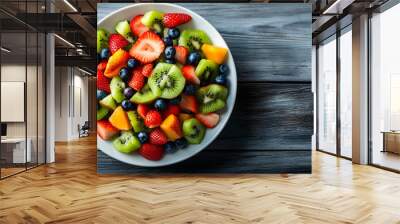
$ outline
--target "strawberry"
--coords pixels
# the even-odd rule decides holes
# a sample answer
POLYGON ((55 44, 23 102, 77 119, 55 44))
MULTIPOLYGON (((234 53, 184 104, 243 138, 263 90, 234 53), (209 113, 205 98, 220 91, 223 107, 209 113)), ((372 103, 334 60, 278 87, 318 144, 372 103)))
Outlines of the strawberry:
POLYGON ((128 84, 130 87, 137 91, 141 90, 145 84, 145 75, 144 77, 142 73, 142 69, 143 68, 139 67, 133 70, 131 79, 128 84))
POLYGON ((186 60, 189 53, 189 51, 186 47, 182 46, 176 46, 174 47, 176 52, 175 55, 175 57, 176 61, 177 61, 182 64, 186 64, 186 60))
POLYGON ((144 64, 150 63, 154 61, 159 58, 159 57, 163 52, 165 47, 164 43, 158 35, 153 32, 149 31, 148 31, 144 33, 143 33, 131 48, 129 52, 130 55, 138 60, 144 64))
POLYGON ((146 115, 145 120, 144 122, 147 127, 152 128, 158 127, 162 123, 162 119, 161 115, 158 111, 154 110, 150 110, 146 115))
POLYGON ((105 120, 99 120, 101 121, 97 121, 97 133, 101 139, 106 140, 110 140, 116 135, 120 132, 119 131, 117 128, 113 127, 109 121, 105 120))
POLYGON ((97 89, 102 90, 108 93, 112 92, 110 90, 110 85, 109 87, 110 82, 108 78, 104 76, 103 72, 99 70, 97 72, 97 89))
POLYGON ((189 22, 192 18, 190 15, 183 13, 165 13, 163 17, 163 23, 165 27, 169 28, 173 28, 179 25, 189 22))
POLYGON ((166 135, 164 133, 160 128, 157 128, 150 132, 149 137, 149 141, 151 144, 158 145, 162 145, 166 144, 168 140, 166 135))
POLYGON ((182 97, 181 101, 179 105, 181 108, 181 109, 195 113, 197 113, 198 107, 196 97, 191 95, 182 95, 182 97))
POLYGON ((195 71, 195 67, 190 65, 186 65, 182 67, 182 73, 186 80, 191 83, 196 85, 200 85, 200 81, 198 77, 196 76, 195 71))
POLYGON ((149 160, 157 161, 161 159, 163 157, 164 153, 164 149, 163 147, 159 145, 155 145, 147 143, 144 143, 139 150, 139 153, 145 158, 149 160))
POLYGON ((139 104, 137 107, 137 111, 140 116, 144 119, 145 119, 146 115, 150 109, 148 105, 144 104, 139 104))
POLYGON ((145 32, 149 31, 150 29, 143 24, 142 25, 141 20, 143 16, 144 15, 138 15, 134 17, 133 17, 130 22, 130 26, 132 33, 136 35, 138 37, 145 32))
POLYGON ((103 72, 105 70, 107 63, 108 62, 104 60, 102 61, 98 64, 97 69, 98 70, 103 72))
POLYGON ((111 54, 114 54, 118 49, 126 47, 129 43, 122 35, 118 34, 112 34, 109 36, 108 45, 109 43, 109 48, 111 52, 111 54))
POLYGON ((180 112, 181 111, 179 106, 178 105, 170 104, 169 104, 165 110, 163 112, 163 117, 165 118, 169 116, 170 114, 174 114, 174 115, 178 116, 180 112))
POLYGON ((216 126, 218 123, 220 118, 219 114, 215 113, 210 113, 208 114, 196 114, 195 116, 202 124, 208 128, 212 128, 216 126))
POLYGON ((153 64, 149 63, 150 64, 143 65, 142 72, 143 76, 148 77, 150 77, 151 74, 153 69, 153 64))

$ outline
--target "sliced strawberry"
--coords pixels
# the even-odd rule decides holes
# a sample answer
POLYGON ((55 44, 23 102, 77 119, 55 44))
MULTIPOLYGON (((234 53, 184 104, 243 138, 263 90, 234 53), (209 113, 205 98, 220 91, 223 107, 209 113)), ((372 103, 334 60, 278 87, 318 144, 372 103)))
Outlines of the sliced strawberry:
POLYGON ((148 105, 144 104, 139 104, 137 107, 137 111, 140 116, 144 119, 145 119, 146 115, 150 109, 148 105))
POLYGON ((208 114, 196 114, 195 116, 202 124, 208 128, 212 128, 216 126, 218 124, 220 117, 220 115, 216 113, 210 113, 208 114))
POLYGON ((146 115, 145 120, 145 126, 149 127, 150 128, 154 128, 160 126, 161 122, 162 124, 162 119, 161 115, 158 111, 154 110, 150 110, 146 115))
POLYGON ((166 135, 164 133, 160 128, 157 128, 150 132, 149 137, 149 141, 151 144, 158 145, 162 145, 166 144, 168 140, 166 135))
POLYGON ((198 77, 196 76, 195 71, 195 67, 190 65, 187 65, 183 66, 181 70, 182 70, 183 75, 187 81, 193 84, 200 85, 200 81, 198 77))
POLYGON ((109 87, 110 82, 108 78, 104 76, 103 72, 99 70, 97 72, 97 89, 102 90, 108 93, 112 92, 110 90, 110 85, 109 87))
POLYGON ((142 68, 140 67, 138 67, 133 70, 131 79, 128 84, 130 87, 137 91, 141 90, 145 84, 146 78, 142 73, 142 68))
POLYGON ((107 65, 107 61, 105 60, 102 61, 98 64, 97 69, 98 70, 103 72, 105 69, 107 65))
POLYGON ((189 51, 186 47, 182 46, 176 46, 174 47, 176 52, 175 55, 175 57, 176 61, 177 61, 182 64, 186 64, 186 60, 188 56, 189 52, 189 51))
POLYGON ((109 48, 111 52, 111 54, 114 54, 118 49, 126 47, 129 43, 122 35, 118 34, 112 34, 109 36, 108 45, 109 43, 109 48))
POLYGON ((163 17, 163 23, 165 27, 169 28, 173 28, 179 25, 189 22, 192 18, 190 15, 183 13, 165 13, 163 17))
POLYGON ((163 157, 164 153, 164 149, 163 147, 159 145, 155 145, 147 143, 144 143, 139 150, 139 153, 145 158, 149 160, 156 161, 160 160, 163 157))
POLYGON ((198 107, 196 97, 191 95, 182 95, 182 98, 180 104, 181 109, 195 113, 197 113, 198 107))
POLYGON ((159 58, 159 57, 163 52, 165 47, 164 43, 158 35, 153 32, 149 31, 148 31, 144 33, 143 33, 131 48, 129 52, 130 55, 138 60, 144 64, 147 64, 152 62, 159 58))
POLYGON ((101 139, 102 138, 104 140, 111 140, 113 137, 119 133, 119 131, 117 128, 113 127, 109 121, 105 120, 99 120, 101 121, 97 121, 97 133, 101 139))
POLYGON ((144 15, 138 15, 134 17, 133 17, 130 22, 130 26, 132 33, 136 35, 138 37, 145 32, 149 31, 150 29, 143 24, 142 25, 141 20, 143 16, 144 15))
POLYGON ((179 106, 178 105, 170 104, 169 104, 165 110, 163 112, 163 117, 165 118, 169 116, 170 114, 174 114, 174 115, 178 116, 181 110, 179 106))
POLYGON ((143 76, 148 77, 150 77, 151 74, 153 69, 153 64, 149 63, 150 64, 143 65, 142 72, 143 76))

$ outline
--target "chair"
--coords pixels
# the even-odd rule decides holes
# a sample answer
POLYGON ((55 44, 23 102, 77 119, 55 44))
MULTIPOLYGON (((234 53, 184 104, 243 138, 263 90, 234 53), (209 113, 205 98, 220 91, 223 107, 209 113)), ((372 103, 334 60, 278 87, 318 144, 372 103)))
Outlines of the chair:
POLYGON ((85 121, 85 122, 81 127, 78 123, 78 128, 79 138, 84 137, 90 136, 89 135, 90 124, 89 121, 85 121))

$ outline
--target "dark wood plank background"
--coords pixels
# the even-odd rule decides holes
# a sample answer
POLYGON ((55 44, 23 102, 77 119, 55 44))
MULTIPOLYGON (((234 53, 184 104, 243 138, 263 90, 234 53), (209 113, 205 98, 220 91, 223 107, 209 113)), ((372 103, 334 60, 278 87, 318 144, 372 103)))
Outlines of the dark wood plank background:
MULTIPOLYGON (((311 6, 307 4, 221 3, 181 3, 186 7, 201 15, 217 28, 224 38, 229 46, 234 58, 238 74, 238 93, 234 111, 228 124, 218 138, 206 149, 194 157, 179 164, 161 168, 142 168, 125 164, 111 158, 98 150, 98 172, 103 174, 110 173, 192 173, 311 173, 311 138, 313 126, 313 97, 311 91, 311 6)), ((107 14, 128 4, 105 4, 98 4, 98 19, 102 18, 107 14)))

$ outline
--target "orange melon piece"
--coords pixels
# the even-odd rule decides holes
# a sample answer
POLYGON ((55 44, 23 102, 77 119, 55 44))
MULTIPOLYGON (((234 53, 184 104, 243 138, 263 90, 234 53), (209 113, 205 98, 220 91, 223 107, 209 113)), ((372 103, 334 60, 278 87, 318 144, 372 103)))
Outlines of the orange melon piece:
POLYGON ((109 77, 107 78, 112 78, 119 75, 119 71, 125 66, 129 58, 129 53, 123 50, 124 49, 120 49, 117 51, 111 56, 110 57, 107 63, 106 68, 104 72, 104 76, 109 77))
POLYGON ((228 50, 225 48, 215 46, 208 44, 203 44, 201 48, 202 51, 207 59, 211 60, 218 64, 222 64, 225 62, 228 50))
POLYGON ((170 114, 162 123, 160 126, 160 127, 167 136, 167 137, 170 141, 174 141, 178 139, 183 137, 181 126, 180 122, 177 116, 173 114, 170 114))
POLYGON ((109 118, 109 122, 116 128, 120 130, 128 131, 129 130, 132 128, 128 117, 126 113, 121 106, 118 106, 109 118))

